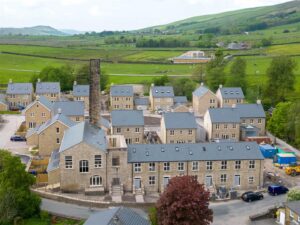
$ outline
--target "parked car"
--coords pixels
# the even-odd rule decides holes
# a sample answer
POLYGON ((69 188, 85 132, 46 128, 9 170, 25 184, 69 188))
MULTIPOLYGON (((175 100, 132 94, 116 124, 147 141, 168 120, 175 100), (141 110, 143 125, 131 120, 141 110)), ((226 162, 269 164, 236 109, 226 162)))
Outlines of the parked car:
POLYGON ((270 185, 268 188, 268 192, 269 194, 274 196, 287 193, 290 190, 284 186, 280 185, 270 185))
POLYGON ((250 202, 258 200, 262 200, 264 198, 263 194, 259 192, 254 192, 251 191, 243 193, 241 197, 243 201, 244 200, 246 202, 250 202))
POLYGON ((10 140, 13 141, 18 142, 22 142, 26 141, 26 138, 18 135, 15 135, 11 137, 10 140))

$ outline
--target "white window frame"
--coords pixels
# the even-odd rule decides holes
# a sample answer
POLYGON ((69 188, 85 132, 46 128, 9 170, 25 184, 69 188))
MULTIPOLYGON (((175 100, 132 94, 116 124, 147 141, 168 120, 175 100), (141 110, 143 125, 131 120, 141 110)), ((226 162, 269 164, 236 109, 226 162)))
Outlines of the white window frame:
POLYGON ((223 184, 227 182, 227 174, 221 174, 220 178, 220 182, 223 184))
POLYGON ((89 164, 88 160, 80 160, 79 163, 79 172, 82 173, 89 173, 89 164))
POLYGON ((235 168, 236 170, 240 170, 241 168, 241 160, 236 160, 235 163, 235 168))
POLYGON ((102 177, 98 175, 93 175, 95 176, 90 177, 90 187, 98 187, 102 186, 102 177))
POLYGON ((254 176, 249 176, 248 179, 248 184, 254 184, 254 176))
POLYGON ((102 168, 102 155, 95 155, 94 158, 94 167, 97 168, 102 168))
POLYGON ((163 167, 164 171, 170 171, 170 162, 164 162, 164 169, 163 167))
POLYGON ((156 170, 156 165, 153 161, 152 163, 149 163, 149 171, 151 172, 155 172, 156 170))
POLYGON ((255 160, 249 160, 249 169, 255 169, 255 160))
POLYGON ((71 156, 65 156, 65 169, 73 169, 73 157, 71 156))
POLYGON ((197 161, 193 161, 192 164, 192 171, 199 171, 199 162, 197 161))
POLYGON ((183 162, 178 162, 177 167, 178 171, 184 171, 185 163, 183 162))
POLYGON ((148 179, 148 183, 150 186, 154 186, 156 183, 156 177, 154 176, 149 176, 148 179))
POLYGON ((212 171, 213 169, 213 161, 206 161, 206 170, 208 171, 212 171))
POLYGON ((221 163, 221 170, 227 170, 227 163, 228 165, 227 160, 222 160, 221 163))
POLYGON ((134 163, 134 172, 137 173, 141 173, 142 172, 141 163, 134 163))

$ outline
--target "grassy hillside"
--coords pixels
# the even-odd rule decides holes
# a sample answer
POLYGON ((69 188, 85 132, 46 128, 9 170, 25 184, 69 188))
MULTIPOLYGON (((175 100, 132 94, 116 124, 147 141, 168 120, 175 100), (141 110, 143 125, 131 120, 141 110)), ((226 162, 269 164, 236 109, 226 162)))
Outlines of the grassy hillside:
POLYGON ((265 29, 271 27, 300 22, 300 0, 293 1, 277 5, 254 8, 245 9, 216 14, 194 17, 172 23, 160 26, 153 27, 144 29, 141 31, 150 31, 156 29, 166 32, 184 32, 188 31, 195 32, 204 32, 210 30, 219 29, 219 32, 230 32, 232 33, 240 31, 249 31, 261 29, 265 29))
POLYGON ((34 36, 35 35, 39 36, 48 35, 61 36, 66 35, 66 34, 49 26, 36 26, 34 27, 15 28, 0 28, 0 35, 30 35, 34 36))

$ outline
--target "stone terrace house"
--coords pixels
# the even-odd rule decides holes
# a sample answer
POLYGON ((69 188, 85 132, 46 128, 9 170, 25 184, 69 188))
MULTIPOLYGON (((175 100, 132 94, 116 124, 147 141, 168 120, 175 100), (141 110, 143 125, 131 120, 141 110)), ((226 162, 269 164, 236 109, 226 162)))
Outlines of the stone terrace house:
POLYGON ((150 109, 153 111, 160 109, 165 110, 171 109, 171 108, 174 104, 174 91, 172 86, 151 86, 150 91, 149 97, 150 103, 150 109))
POLYGON ((112 85, 110 89, 110 101, 111 109, 114 110, 130 110, 134 109, 134 94, 133 87, 128 85, 112 85))
POLYGON ((7 111, 8 109, 8 104, 6 100, 5 95, 1 95, 0 93, 0 111, 7 111))
POLYGON ((134 189, 138 190, 142 189, 146 194, 156 192, 162 192, 172 177, 183 175, 188 175, 195 176, 199 182, 205 184, 206 187, 215 190, 220 187, 233 188, 240 190, 245 190, 254 189, 263 185, 263 180, 264 158, 260 152, 258 144, 254 142, 225 142, 221 143, 174 144, 138 145, 128 145, 128 163, 132 163, 132 171, 131 171, 134 189))
POLYGON ((140 144, 144 143, 144 120, 143 111, 137 110, 115 110, 111 112, 111 134, 116 135, 123 135, 125 139, 127 144, 139 143, 140 144))
POLYGON ((85 111, 89 111, 89 85, 78 85, 76 81, 74 81, 73 90, 72 95, 73 93, 73 100, 76 101, 83 101, 85 106, 85 111))
POLYGON ((285 225, 296 225, 300 224, 300 201, 293 201, 291 202, 287 202, 285 205, 285 215, 284 219, 285 225))
POLYGON ((209 108, 204 117, 204 127, 206 130, 207 134, 207 138, 210 142, 212 140, 225 139, 229 139, 239 141, 240 139, 240 117, 238 111, 234 108, 209 108))
POLYGON ((241 88, 239 87, 223 87, 221 84, 220 86, 216 93, 218 100, 219 107, 232 107, 232 105, 242 103, 244 103, 245 99, 245 97, 241 88))
POLYGON ((56 115, 59 111, 60 110, 62 114, 63 114, 68 117, 73 121, 76 122, 80 122, 84 121, 85 110, 85 106, 83 101, 58 101, 53 103, 52 112, 52 116, 56 115))
POLYGON ((49 157, 53 151, 59 149, 63 136, 65 131, 76 124, 76 123, 71 120, 60 112, 57 114, 45 123, 36 129, 32 129, 28 131, 26 136, 27 140, 27 144, 33 146, 37 146, 39 149, 39 155, 45 157, 43 156, 47 156, 49 157))
POLYGON ((190 113, 186 112, 173 112, 169 113, 165 113, 162 118, 161 123, 161 137, 162 143, 196 143, 197 128, 197 124, 194 115, 190 113))
POLYGON ((121 207, 115 207, 117 208, 112 208, 104 210, 100 212, 95 213, 89 217, 87 221, 83 224, 86 225, 150 225, 151 223, 146 219, 141 216, 133 210, 129 208, 121 207))
POLYGON ((35 101, 26 107, 25 111, 25 116, 26 128, 29 129, 38 127, 43 124, 50 119, 51 119, 52 115, 52 113, 51 115, 53 105, 52 104, 46 97, 42 96, 41 97, 37 96, 35 101))
POLYGON ((60 83, 58 82, 42 82, 41 83, 40 78, 36 84, 36 95, 40 96, 44 96, 45 97, 51 102, 59 101, 60 99, 61 92, 60 83))
POLYGON ((206 112, 209 108, 217 108, 218 106, 218 100, 217 96, 202 83, 201 82, 201 86, 196 89, 193 93, 193 109, 196 116, 198 116, 203 117, 206 112))
POLYGON ((10 79, 10 83, 9 81, 6 92, 6 100, 8 104, 9 108, 9 109, 14 110, 19 109, 23 109, 27 107, 33 100, 33 87, 31 83, 13 83, 10 79))

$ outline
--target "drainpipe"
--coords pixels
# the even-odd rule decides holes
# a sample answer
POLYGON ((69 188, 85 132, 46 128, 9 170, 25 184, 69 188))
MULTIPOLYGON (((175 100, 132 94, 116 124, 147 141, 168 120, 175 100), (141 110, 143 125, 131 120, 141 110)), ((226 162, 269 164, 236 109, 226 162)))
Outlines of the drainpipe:
POLYGON ((109 190, 108 185, 108 153, 106 153, 106 173, 105 171, 106 175, 106 190, 109 190))
POLYGON ((157 167, 158 171, 158 194, 160 191, 160 162, 158 162, 158 169, 157 167))

